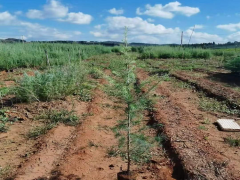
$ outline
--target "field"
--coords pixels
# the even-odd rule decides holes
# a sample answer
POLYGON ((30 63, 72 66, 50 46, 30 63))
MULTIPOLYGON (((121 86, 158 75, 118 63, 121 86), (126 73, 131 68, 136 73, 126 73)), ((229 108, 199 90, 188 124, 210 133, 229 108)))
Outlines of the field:
POLYGON ((238 57, 240 50, 223 49, 219 50, 172 47, 129 47, 125 46, 113 47, 106 47, 97 45, 60 44, 42 43, 0 44, 0 179, 32 180, 59 179, 81 180, 98 179, 113 180, 121 170, 126 171, 131 162, 131 170, 137 180, 143 179, 164 180, 182 180, 186 179, 197 180, 211 179, 216 180, 235 180, 240 179, 240 132, 222 132, 216 124, 217 120, 222 118, 240 120, 240 61, 238 57))

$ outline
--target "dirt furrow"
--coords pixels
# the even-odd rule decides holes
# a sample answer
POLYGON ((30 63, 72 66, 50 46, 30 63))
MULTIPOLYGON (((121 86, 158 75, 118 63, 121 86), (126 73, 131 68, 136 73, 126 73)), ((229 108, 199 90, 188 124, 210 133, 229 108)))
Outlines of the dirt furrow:
MULTIPOLYGON (((50 172, 58 166, 58 162, 59 160, 63 155, 67 148, 71 145, 71 141, 75 138, 76 127, 67 126, 62 124, 55 128, 50 131, 47 135, 43 137, 44 138, 37 143, 38 149, 36 153, 28 159, 26 161, 19 169, 15 178, 17 180, 32 180, 50 174, 50 172)), ((86 113, 87 107, 87 103, 79 102, 75 101, 75 109, 76 113, 80 118, 84 112, 85 113, 86 113)), ((70 109, 70 106, 69 108, 66 109, 70 109)))
POLYGON ((240 107, 240 93, 222 85, 221 84, 212 82, 209 80, 201 78, 193 77, 183 72, 179 72, 181 71, 172 73, 172 76, 176 77, 176 78, 194 85, 195 86, 200 89, 201 89, 210 95, 211 95, 220 99, 221 99, 225 100, 234 105, 237 105, 239 109, 240 107))
POLYGON ((121 167, 125 168, 126 163, 119 158, 113 157, 112 158, 108 157, 108 150, 110 150, 112 146, 117 147, 117 140, 111 130, 111 128, 115 126, 118 120, 122 119, 121 114, 125 113, 119 110, 112 109, 114 102, 107 97, 102 91, 99 90, 95 92, 95 97, 88 110, 90 114, 85 120, 82 126, 78 128, 77 134, 76 138, 63 159, 59 162, 60 166, 57 170, 57 175, 56 175, 58 179, 70 178, 79 178, 88 180, 95 179, 115 179, 116 175, 120 170, 120 166, 121 167))
MULTIPOLYGON (((164 131, 168 138, 168 143, 169 147, 177 156, 185 172, 185 176, 184 179, 211 179, 215 180, 226 179, 239 179, 239 174, 235 171, 234 167, 228 166, 228 158, 222 155, 205 139, 206 137, 204 133, 203 133, 197 128, 199 123, 197 118, 193 114, 191 111, 187 110, 185 106, 181 103, 177 101, 177 98, 172 95, 168 88, 161 84, 156 89, 155 95, 162 97, 160 101, 156 105, 155 119, 164 124, 164 131)), ((147 73, 142 70, 138 70, 138 76, 141 81, 149 77, 147 73)))

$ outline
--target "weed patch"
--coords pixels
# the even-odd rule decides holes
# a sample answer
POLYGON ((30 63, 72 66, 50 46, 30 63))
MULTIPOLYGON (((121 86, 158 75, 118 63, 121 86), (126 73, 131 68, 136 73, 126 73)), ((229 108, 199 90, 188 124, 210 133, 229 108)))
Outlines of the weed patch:
POLYGON ((231 137, 227 137, 229 138, 226 138, 223 140, 231 146, 234 147, 239 147, 240 145, 240 139, 235 139, 231 137))
POLYGON ((19 82, 17 87, 13 88, 17 99, 24 102, 43 101, 49 101, 55 99, 59 99, 66 96, 76 94, 81 90, 82 84, 85 79, 86 72, 83 66, 78 66, 70 65, 65 67, 52 69, 44 73, 36 72, 34 76, 30 76, 25 74, 23 79, 19 82))
POLYGON ((55 127, 60 123, 71 126, 76 126, 80 122, 78 117, 75 115, 73 111, 61 110, 62 111, 51 110, 46 112, 45 112, 35 118, 38 120, 44 120, 44 124, 45 125, 36 127, 29 131, 27 135, 28 138, 35 138, 45 134, 47 134, 47 132, 55 127))

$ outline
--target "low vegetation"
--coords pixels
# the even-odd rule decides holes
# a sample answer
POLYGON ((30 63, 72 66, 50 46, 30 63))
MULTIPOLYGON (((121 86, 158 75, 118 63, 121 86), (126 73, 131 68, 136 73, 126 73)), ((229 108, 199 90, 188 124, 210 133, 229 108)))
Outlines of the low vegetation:
POLYGON ((234 147, 239 147, 240 145, 240 139, 239 138, 235 138, 229 137, 227 138, 226 138, 223 140, 231 146, 234 147))
POLYGON ((70 66, 65 66, 51 69, 43 73, 35 71, 35 76, 31 76, 26 74, 14 89, 15 94, 17 99, 23 102, 44 101, 49 101, 54 99, 58 99, 70 95, 82 93, 81 92, 82 85, 85 79, 86 73, 85 68, 81 65, 75 66, 77 65, 68 65, 70 66))
POLYGON ((44 125, 33 128, 27 135, 28 138, 35 138, 41 135, 43 135, 47 133, 50 130, 55 127, 60 123, 71 126, 76 126, 80 121, 79 117, 77 117, 74 113, 74 111, 60 110, 51 110, 43 113, 39 116, 36 118, 39 119, 44 120, 44 125))
POLYGON ((171 59, 175 58, 182 59, 192 59, 190 58, 199 59, 210 59, 213 54, 212 55, 211 50, 197 49, 192 49, 188 48, 184 49, 177 47, 171 47, 164 46, 160 47, 146 47, 141 53, 141 58, 144 59, 157 59, 155 58, 164 59, 171 59))
POLYGON ((39 68, 43 69, 48 67, 47 58, 48 55, 49 61, 51 66, 61 66, 69 63, 69 62, 73 63, 77 63, 82 60, 86 59, 92 56, 97 55, 108 53, 112 52, 112 48, 99 45, 82 45, 76 44, 46 43, 27 43, 23 44, 19 43, 13 44, 0 44, 0 70, 8 70, 18 68, 39 68))
POLYGON ((229 61, 225 64, 225 67, 233 72, 237 72, 240 73, 240 57, 236 57, 238 58, 235 58, 229 61))

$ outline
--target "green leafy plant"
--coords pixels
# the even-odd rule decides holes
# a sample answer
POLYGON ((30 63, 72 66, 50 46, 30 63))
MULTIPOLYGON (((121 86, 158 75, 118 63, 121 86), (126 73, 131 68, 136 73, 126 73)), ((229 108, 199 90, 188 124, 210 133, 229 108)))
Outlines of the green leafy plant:
POLYGON ((55 127, 55 124, 54 124, 50 123, 52 124, 44 124, 46 125, 36 127, 30 130, 27 135, 28 138, 35 138, 45 134, 47 134, 48 131, 55 127))
POLYGON ((43 101, 49 101, 54 99, 58 99, 70 95, 77 94, 81 90, 81 86, 85 79, 87 73, 82 65, 77 66, 75 65, 70 65, 59 68, 55 68, 51 69, 45 73, 35 72, 35 76, 30 76, 25 74, 23 78, 14 89, 15 94, 17 99, 24 102, 43 101))
POLYGON ((131 162, 133 161, 137 163, 145 163, 150 159, 151 155, 150 151, 153 145, 152 143, 152 139, 143 133, 144 128, 140 128, 141 120, 143 117, 143 111, 149 108, 150 103, 148 97, 149 93, 154 87, 149 88, 146 93, 142 93, 141 89, 144 85, 149 83, 140 84, 137 79, 136 74, 136 63, 129 54, 129 49, 127 41, 127 28, 124 36, 124 47, 122 47, 122 54, 121 59, 117 60, 112 60, 109 65, 109 67, 112 71, 114 78, 108 77, 110 83, 106 86, 105 90, 109 95, 114 96, 120 99, 125 103, 127 107, 125 109, 126 119, 119 121, 117 125, 112 129, 118 139, 118 144, 119 150, 117 154, 113 150, 107 153, 113 155, 119 155, 128 161, 127 173, 131 173, 131 162))
POLYGON ((51 66, 61 66, 69 64, 69 60, 72 63, 77 64, 81 61, 93 56, 102 54, 111 53, 112 47, 108 47, 99 45, 82 45, 75 43, 71 44, 63 43, 39 43, 34 42, 30 43, 26 43, 23 45, 20 43, 16 43, 12 44, 8 43, 5 44, 1 43, 0 48, 0 70, 7 70, 19 68, 26 68, 31 67, 37 68, 44 69, 48 68, 47 58, 45 52, 47 52, 49 61, 51 66))
POLYGON ((4 109, 0 109, 0 134, 1 132, 5 132, 9 129, 6 127, 6 123, 10 120, 9 119, 7 115, 7 113, 8 111, 4 109))
POLYGON ((240 72, 240 57, 236 57, 238 58, 235 58, 229 61, 225 64, 225 68, 226 68, 232 71, 233 72, 240 72))
POLYGON ((60 123, 71 126, 76 126, 80 122, 78 117, 74 114, 74 111, 60 110, 50 110, 46 112, 44 112, 35 119, 40 119, 44 120, 44 124, 45 125, 36 127, 29 131, 29 132, 27 135, 28 138, 35 138, 41 135, 47 134, 47 132, 55 127, 60 123))
POLYGON ((229 145, 233 147, 237 147, 240 146, 240 139, 237 139, 230 137, 226 138, 225 137, 224 141, 229 144, 229 145))

